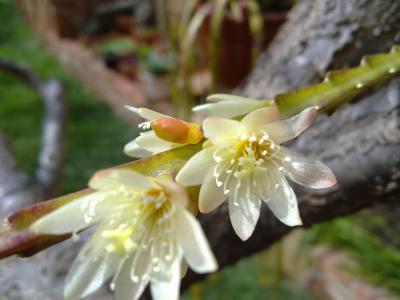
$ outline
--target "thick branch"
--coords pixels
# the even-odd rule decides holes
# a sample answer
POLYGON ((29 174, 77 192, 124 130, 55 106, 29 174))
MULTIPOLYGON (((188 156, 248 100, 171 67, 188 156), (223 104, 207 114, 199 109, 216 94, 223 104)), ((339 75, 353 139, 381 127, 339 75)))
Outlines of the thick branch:
MULTIPOLYGON (((306 227, 340 216, 350 214, 375 203, 396 200, 400 192, 400 168, 399 81, 394 81, 361 102, 343 108, 330 117, 324 116, 293 145, 294 150, 307 156, 322 160, 332 168, 338 179, 338 186, 332 190, 319 192, 297 188, 299 197, 301 214, 306 227)), ((287 23, 271 47, 259 61, 256 68, 240 92, 251 97, 267 98, 284 91, 319 81, 330 67, 341 68, 358 63, 363 55, 375 52, 386 51, 390 48, 400 24, 400 3, 387 0, 364 1, 360 0, 315 1, 304 0, 294 8, 287 23)), ((201 221, 220 264, 222 268, 271 245, 289 232, 291 228, 279 223, 265 207, 253 236, 245 244, 237 238, 231 227, 226 206, 222 206, 219 210, 211 214, 199 216, 201 221)), ((184 288, 203 276, 191 273, 185 279, 184 288)))

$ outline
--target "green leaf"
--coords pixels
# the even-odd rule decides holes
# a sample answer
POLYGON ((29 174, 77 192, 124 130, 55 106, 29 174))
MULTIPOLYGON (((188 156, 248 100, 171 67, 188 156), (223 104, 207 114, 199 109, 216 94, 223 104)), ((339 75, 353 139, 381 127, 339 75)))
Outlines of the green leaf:
MULTIPOLYGON (((30 256, 54 244, 64 240, 70 237, 70 235, 56 236, 42 235, 38 235, 32 232, 29 228, 36 220, 63 205, 93 191, 89 188, 81 191, 43 202, 38 203, 21 209, 11 214, 0 229, 0 259, 17 254, 21 256, 30 256)), ((119 169, 124 168, 136 171, 146 175, 156 175, 165 173, 176 174, 187 160, 194 154, 200 150, 202 146, 200 143, 196 145, 189 145, 179 148, 174 149, 139 160, 112 168, 113 169, 119 169)))
POLYGON ((297 114, 307 107, 316 106, 323 112, 330 112, 361 93, 375 87, 389 79, 399 75, 400 71, 400 46, 395 44, 390 53, 368 56, 363 58, 359 67, 341 71, 335 71, 328 73, 322 83, 303 88, 290 92, 277 95, 275 100, 283 115, 287 117, 297 114))

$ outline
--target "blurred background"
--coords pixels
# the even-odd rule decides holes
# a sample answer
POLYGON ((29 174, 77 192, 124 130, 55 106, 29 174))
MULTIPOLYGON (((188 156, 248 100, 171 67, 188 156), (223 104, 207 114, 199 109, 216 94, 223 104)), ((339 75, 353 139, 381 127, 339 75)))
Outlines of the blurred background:
MULTIPOLYGON (((21 206, 40 200, 85 188, 89 177, 97 170, 130 161, 122 152, 123 146, 137 136, 136 118, 124 110, 123 105, 145 106, 186 119, 190 119, 190 107, 203 101, 206 95, 216 91, 231 91, 246 78, 259 54, 269 44, 295 2, 279 0, 239 1, 188 1, 90 0, 16 1, 0 0, 0 181, 0 201, 4 212, 15 204, 21 206), (10 172, 15 174, 14 188, 30 194, 12 205, 7 204, 13 191, 8 183, 10 172), (53 160, 45 161, 41 157, 45 151, 55 152, 53 160), (60 90, 54 91, 53 82, 60 90)), ((400 299, 400 208, 378 207, 309 228, 297 230, 269 249, 210 276, 203 282, 191 286, 183 295, 184 299, 400 299)), ((0 272, 0 299, 25 299, 11 297, 10 285, 0 272)))

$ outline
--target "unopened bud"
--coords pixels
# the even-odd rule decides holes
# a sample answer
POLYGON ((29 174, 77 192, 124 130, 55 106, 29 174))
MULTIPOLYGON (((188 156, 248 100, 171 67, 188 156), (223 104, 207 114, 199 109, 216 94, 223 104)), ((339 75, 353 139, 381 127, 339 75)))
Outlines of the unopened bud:
POLYGON ((151 127, 154 131, 157 136, 162 139, 170 142, 182 144, 197 144, 204 137, 198 124, 191 123, 187 123, 181 120, 173 118, 166 117, 154 120, 150 122, 151 127))

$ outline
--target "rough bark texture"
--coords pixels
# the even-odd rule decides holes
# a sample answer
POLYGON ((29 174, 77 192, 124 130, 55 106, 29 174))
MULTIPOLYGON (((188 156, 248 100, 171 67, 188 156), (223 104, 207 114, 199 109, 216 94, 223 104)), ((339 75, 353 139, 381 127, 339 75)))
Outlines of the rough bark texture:
MULTIPOLYGON (((307 156, 321 160, 331 167, 338 179, 338 184, 333 190, 315 191, 297 188, 302 218, 306 227, 341 216, 353 213, 365 207, 380 203, 398 200, 400 192, 400 126, 399 122, 400 94, 400 84, 398 80, 394 80, 361 101, 343 107, 331 116, 321 116, 317 122, 292 145, 292 149, 307 156)), ((287 22, 271 46, 258 62, 254 71, 243 86, 236 91, 248 96, 259 98, 268 98, 285 91, 320 81, 328 70, 344 68, 358 64, 362 56, 367 54, 388 51, 393 43, 400 27, 400 2, 388 0, 384 1, 342 0, 322 1, 302 0, 292 11, 287 22)), ((221 267, 231 264, 269 246, 291 231, 291 228, 279 223, 265 207, 253 236, 245 243, 241 242, 231 228, 226 204, 215 212, 199 216, 221 267)), ((191 273, 184 280, 183 288, 204 276, 191 273)))

